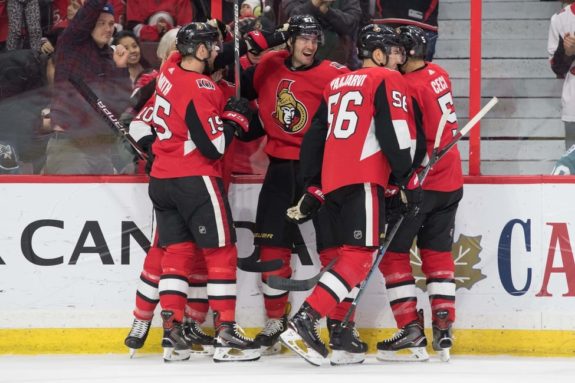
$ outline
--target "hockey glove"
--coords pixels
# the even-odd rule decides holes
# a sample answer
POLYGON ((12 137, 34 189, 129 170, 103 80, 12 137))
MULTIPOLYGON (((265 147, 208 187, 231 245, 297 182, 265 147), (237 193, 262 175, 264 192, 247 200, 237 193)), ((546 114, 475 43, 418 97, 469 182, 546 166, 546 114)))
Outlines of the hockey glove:
POLYGON ((317 212, 324 202, 325 198, 323 192, 318 187, 310 186, 299 200, 297 205, 289 208, 286 213, 286 218, 291 222, 298 224, 305 222, 311 219, 316 212, 317 212))
POLYGON ((249 131, 249 125, 252 115, 252 111, 249 106, 249 101, 244 98, 236 99, 232 96, 227 102, 224 108, 224 111, 222 115, 222 119, 234 128, 234 134, 239 137, 241 137, 249 131))
POLYGON ((266 50, 282 44, 287 41, 287 33, 283 31, 278 31, 271 33, 267 33, 255 30, 250 32, 246 34, 245 38, 244 38, 248 48, 248 52, 257 55, 266 50))
POLYGON ((400 186, 399 194, 402 202, 405 206, 405 214, 407 218, 415 217, 419 212, 421 205, 423 194, 417 173, 414 172, 408 181, 400 186))

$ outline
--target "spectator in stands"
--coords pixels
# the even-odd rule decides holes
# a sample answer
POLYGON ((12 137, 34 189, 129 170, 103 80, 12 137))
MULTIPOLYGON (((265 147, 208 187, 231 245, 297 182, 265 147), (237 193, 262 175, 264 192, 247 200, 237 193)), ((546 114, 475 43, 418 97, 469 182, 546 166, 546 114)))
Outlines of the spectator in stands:
POLYGON ((134 85, 142 73, 147 72, 150 66, 142 56, 140 48, 140 43, 138 39, 132 31, 121 31, 116 34, 112 42, 112 46, 122 45, 125 47, 128 54, 128 68, 132 84, 134 85))
POLYGON ((192 21, 193 17, 193 11, 190 0, 163 0, 155 1, 148 0, 144 1, 127 1, 127 29, 133 29, 135 34, 143 41, 159 41, 163 34, 177 25, 185 25, 192 21))
POLYGON ((70 82, 70 78, 79 78, 89 85, 98 96, 118 115, 120 111, 124 110, 129 96, 130 86, 129 75, 127 67, 128 55, 124 47, 120 45, 114 50, 109 46, 114 28, 113 8, 103 0, 86 0, 84 6, 80 8, 58 40, 56 51, 54 93, 51 108, 51 120, 54 131, 48 142, 45 174, 114 174, 110 153, 111 148, 115 145, 116 136, 97 114, 91 110, 87 103, 79 104, 81 98, 70 82), (78 107, 85 106, 84 110, 78 107))
POLYGON ((359 67, 359 62, 355 54, 355 43, 357 31, 362 15, 362 11, 358 0, 292 0, 282 2, 283 16, 290 17, 294 15, 311 14, 319 21, 322 26, 324 34, 324 43, 318 50, 316 57, 318 60, 327 59, 349 66, 351 68, 359 67))
POLYGON ((40 13, 40 9, 38 0, 7 0, 8 20, 8 36, 6 46, 7 50, 16 50, 24 48, 24 39, 22 35, 22 31, 25 24, 27 32, 30 48, 36 51, 40 50, 40 46, 42 34, 40 13))
POLYGON ((373 22, 394 26, 409 25, 414 25, 420 27, 425 31, 428 43, 427 54, 424 61, 432 61, 435 53, 435 48, 438 37, 438 6, 439 0, 404 0, 400 1, 394 0, 377 0, 377 5, 376 16, 381 17, 373 22))
POLYGON ((573 0, 568 1, 564 1, 565 7, 556 14, 551 17, 547 48, 552 69, 558 78, 564 78, 562 97, 562 119, 565 129, 565 141, 566 149, 570 148, 575 142, 575 5, 573 0))

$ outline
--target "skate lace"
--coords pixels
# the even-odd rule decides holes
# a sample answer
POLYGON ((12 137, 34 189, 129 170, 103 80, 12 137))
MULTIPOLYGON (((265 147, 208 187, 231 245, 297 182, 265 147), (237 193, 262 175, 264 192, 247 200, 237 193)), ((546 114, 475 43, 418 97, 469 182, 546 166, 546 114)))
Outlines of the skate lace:
POLYGON ((235 334, 238 338, 246 342, 251 342, 254 340, 252 339, 247 337, 245 334, 244 330, 236 323, 234 323, 234 326, 233 326, 235 334))
POLYGON ((196 321, 191 321, 191 327, 193 328, 193 332, 201 336, 210 337, 212 337, 203 331, 203 330, 196 321))
POLYGON ((130 332, 129 336, 132 337, 143 338, 145 335, 148 329, 150 322, 150 321, 135 319, 130 332))
POLYGON ((402 329, 398 329, 400 330, 396 332, 393 337, 387 340, 386 339, 386 343, 392 343, 404 337, 405 333, 405 331, 402 327, 402 329))
POLYGON ((268 336, 272 336, 284 330, 284 327, 282 319, 269 319, 266 324, 263 330, 262 329, 262 334, 268 336))

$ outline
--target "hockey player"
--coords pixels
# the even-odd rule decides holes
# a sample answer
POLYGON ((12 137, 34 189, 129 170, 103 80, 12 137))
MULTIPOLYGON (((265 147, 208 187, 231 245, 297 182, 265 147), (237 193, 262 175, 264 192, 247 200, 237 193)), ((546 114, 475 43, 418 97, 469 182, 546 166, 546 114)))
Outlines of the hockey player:
MULTIPOLYGON (((134 319, 131 330, 124 342, 130 350, 130 355, 134 356, 136 350, 142 348, 147 338, 156 307, 159 302, 158 286, 162 270, 161 264, 164 251, 158 244, 158 231, 154 230, 152 244, 145 258, 135 299, 134 319)), ((183 327, 185 335, 191 347, 191 353, 213 355, 213 337, 205 333, 200 326, 205 320, 208 310, 208 304, 206 292, 207 276, 207 270, 203 257, 195 257, 189 279, 188 301, 186 307, 183 327)), ((153 90, 149 92, 148 88, 155 89, 157 73, 153 76, 148 77, 149 83, 140 83, 141 87, 138 92, 139 96, 135 108, 139 111, 130 125, 130 134, 145 147, 149 147, 155 139, 151 128, 155 99, 153 90)), ((176 34, 180 28, 175 28, 165 33, 158 45, 157 54, 162 63, 167 60, 171 52, 176 51, 176 34)))
MULTIPOLYGON (((264 150, 271 160, 259 196, 256 218, 255 245, 259 248, 261 261, 280 259, 284 262, 280 270, 262 273, 265 308, 268 319, 264 328, 256 337, 256 341, 267 354, 280 352, 279 335, 287 328, 288 292, 270 288, 266 283, 269 276, 274 275, 289 278, 291 274, 290 259, 298 228, 295 224, 287 222, 285 218, 285 210, 295 204, 302 186, 299 170, 300 144, 320 103, 322 90, 334 77, 350 71, 338 63, 326 60, 320 61, 314 57, 323 37, 321 26, 314 17, 307 15, 298 15, 289 19, 287 50, 267 52, 256 67, 248 68, 242 75, 242 92, 249 99, 257 99, 263 131, 249 133, 254 137, 265 134, 268 139, 264 150)), ((337 256, 338 238, 323 238, 316 223, 316 232, 319 253, 323 264, 337 256)))
MULTIPOLYGON (((319 320, 334 309, 368 273, 373 261, 373 254, 383 238, 385 223, 384 190, 391 174, 397 181, 411 214, 416 214, 420 193, 417 176, 409 177, 412 163, 411 151, 411 137, 407 104, 407 87, 400 73, 388 68, 392 46, 399 46, 397 35, 384 27, 372 24, 361 29, 358 42, 359 57, 363 59, 363 67, 357 71, 339 76, 330 82, 324 91, 322 102, 302 146, 301 160, 305 175, 318 174, 313 168, 321 167, 321 186, 325 194, 325 204, 322 208, 329 219, 321 223, 330 226, 330 231, 336 233, 342 242, 339 255, 332 269, 323 274, 317 286, 288 324, 288 330, 280 336, 282 342, 313 365, 320 365, 329 353, 319 336, 319 320), (299 344, 300 340, 306 345, 302 348, 299 344)), ((321 207, 318 198, 306 192, 296 207, 288 209, 290 219, 302 220, 321 207)), ((338 345, 340 350, 348 350, 343 341, 338 345)))
POLYGON ((159 282, 159 292, 164 330, 163 344, 165 361, 189 359, 189 345, 183 330, 183 321, 188 289, 188 278, 194 258, 203 256, 207 266, 208 276, 207 291, 209 304, 214 313, 214 324, 216 329, 214 361, 259 360, 259 350, 235 322, 237 251, 235 245, 235 232, 228 202, 223 190, 221 175, 221 157, 236 131, 248 129, 249 113, 246 100, 230 100, 226 104, 221 91, 208 76, 201 74, 211 70, 219 47, 218 31, 208 23, 196 23, 186 25, 178 31, 176 42, 177 53, 172 54, 161 70, 157 83, 154 109, 152 118, 157 137, 152 147, 155 156, 150 175, 149 193, 157 215, 160 245, 165 249, 162 264, 162 275, 159 282))
MULTIPOLYGON (((433 333, 433 349, 439 352, 443 360, 449 359, 449 350, 453 343, 452 324, 455 319, 455 294, 454 263, 451 253, 456 210, 463 194, 463 183, 460 154, 457 147, 453 147, 430 171, 423 184, 423 201, 419 214, 414 217, 406 218, 390 245, 380 265, 380 269, 385 279, 387 292, 391 306, 399 331, 392 337, 377 344, 379 360, 403 360, 424 361, 429 357, 425 349, 427 342, 423 329, 423 316, 417 312, 416 286, 410 263, 410 249, 416 236, 431 305, 433 333), (408 349, 412 352, 407 355, 399 355, 397 351, 408 349)), ((414 103, 415 119, 422 121, 427 144, 427 154, 431 154, 440 119, 445 111, 450 112, 441 140, 440 148, 448 142, 457 130, 457 120, 453 103, 450 78, 446 71, 438 65, 424 61, 427 41, 423 30, 414 26, 403 26, 398 29, 407 54, 407 60, 401 67, 414 103)), ((421 166, 426 166, 427 156, 421 166)))

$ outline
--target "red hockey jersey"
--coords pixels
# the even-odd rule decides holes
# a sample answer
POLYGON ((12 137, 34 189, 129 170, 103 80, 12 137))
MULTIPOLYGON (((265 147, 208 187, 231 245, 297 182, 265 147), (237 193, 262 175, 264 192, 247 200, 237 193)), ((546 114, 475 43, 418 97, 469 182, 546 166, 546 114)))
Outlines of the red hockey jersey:
POLYGON ((268 138, 265 151, 270 156, 281 159, 298 160, 302 140, 310 125, 320 103, 322 93, 328 82, 338 75, 350 72, 347 68, 335 62, 324 60, 318 65, 307 70, 291 70, 285 65, 285 61, 289 54, 287 50, 281 51, 271 51, 265 55, 255 69, 253 86, 258 95, 259 115, 268 138))
POLYGON ((172 178, 203 175, 221 177, 221 161, 226 145, 223 123, 220 117, 225 105, 225 100, 221 89, 207 76, 182 69, 179 64, 182 56, 178 53, 174 53, 162 67, 157 81, 153 120, 153 125, 157 133, 157 138, 152 146, 155 157, 151 173, 154 178, 172 178))
MULTIPOLYGON (((451 89, 451 84, 449 76, 443 68, 433 63, 426 63, 425 67, 404 75, 409 88, 410 93, 417 103, 422 115, 422 123, 425 134, 427 147, 427 155, 422 165, 425 166, 432 151, 440 119, 445 109, 450 112, 441 140, 440 148, 448 144, 457 131, 458 127, 451 89)), ((455 145, 430 171, 422 185, 422 189, 446 192, 456 190, 462 187, 463 181, 460 153, 455 145)))
POLYGON ((413 161, 410 153, 412 137, 410 132, 407 98, 407 85, 399 72, 383 68, 363 68, 351 73, 337 77, 330 82, 324 92, 324 101, 327 111, 328 130, 323 159, 322 176, 322 189, 327 193, 347 185, 367 183, 373 183, 386 187, 391 172, 399 180, 405 179, 409 173, 413 161))

